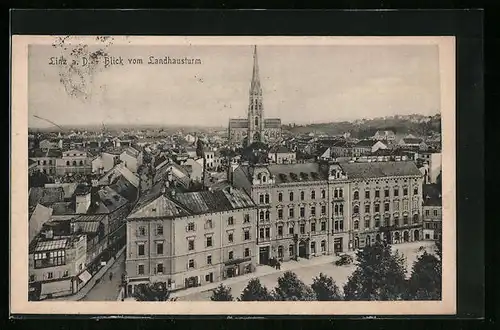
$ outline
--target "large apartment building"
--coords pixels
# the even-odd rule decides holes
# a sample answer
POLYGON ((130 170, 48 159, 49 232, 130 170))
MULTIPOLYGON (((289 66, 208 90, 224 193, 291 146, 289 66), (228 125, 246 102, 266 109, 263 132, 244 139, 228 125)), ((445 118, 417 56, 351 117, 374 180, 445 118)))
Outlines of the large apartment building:
POLYGON ((257 236, 258 264, 266 264, 271 257, 287 260, 341 252, 365 246, 381 239, 386 239, 393 243, 404 242, 421 239, 422 191, 422 174, 413 162, 399 161, 390 162, 358 162, 344 163, 326 162, 295 164, 281 164, 241 165, 229 173, 229 180, 233 185, 246 191, 256 203, 258 208, 257 236))
POLYGON ((152 187, 149 193, 141 198, 127 220, 127 254, 126 258, 127 294, 132 295, 137 284, 151 282, 163 282, 172 290, 202 285, 253 271, 255 267, 255 257, 256 207, 250 196, 241 190, 232 188, 222 190, 191 192, 178 192, 165 186, 162 181, 152 187))

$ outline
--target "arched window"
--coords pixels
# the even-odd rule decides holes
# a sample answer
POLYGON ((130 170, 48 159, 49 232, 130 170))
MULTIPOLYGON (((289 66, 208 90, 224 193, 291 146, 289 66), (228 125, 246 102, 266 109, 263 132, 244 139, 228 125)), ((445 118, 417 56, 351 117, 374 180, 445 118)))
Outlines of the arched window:
POLYGON ((262 220, 264 220, 264 211, 260 211, 259 215, 259 219, 262 220))
POLYGON ((359 229, 359 222, 360 221, 356 220, 354 222, 354 228, 355 230, 359 229))
POLYGON ((45 164, 47 163, 45 159, 43 162, 43 165, 47 165, 45 164))
POLYGON ((265 213, 265 219, 268 220, 270 219, 270 213, 271 212, 267 211, 265 213))
POLYGON ((255 126, 258 126, 259 125, 259 121, 258 117, 255 117, 255 126))
POLYGON ((354 197, 353 198, 354 200, 358 200, 359 198, 359 192, 357 191, 354 192, 354 197))
POLYGON ((336 174, 335 170, 332 170, 330 176, 335 177, 336 175, 336 174))
POLYGON ((283 258, 283 246, 280 245, 278 248, 278 256, 279 258, 283 258))
POLYGON ((418 214, 414 214, 413 217, 413 223, 418 223, 419 218, 418 214))
POLYGON ((261 180, 262 176, 262 173, 258 173, 257 178, 259 180, 261 180))
POLYGON ((283 194, 280 192, 278 195, 278 201, 281 202, 282 202, 283 198, 283 194))
POLYGON ((304 190, 303 192, 302 190, 300 194, 301 198, 300 196, 301 200, 304 200, 305 196, 304 190))
POLYGON ((326 191, 323 189, 321 192, 321 197, 322 199, 326 198, 326 191))
POLYGON ((294 196, 293 192, 290 192, 289 195, 289 200, 292 201, 293 201, 294 196))
POLYGON ((69 166, 70 165, 70 161, 66 161, 66 165, 69 166))
POLYGON ((83 166, 83 161, 81 159, 79 164, 81 165, 79 166, 83 166))
POLYGON ((74 160, 72 163, 73 166, 76 166, 77 164, 76 160, 75 162, 74 160))
POLYGON ((266 178, 265 174, 263 177, 262 175, 262 182, 265 183, 267 178, 266 178))
POLYGON ((315 192, 314 190, 312 191, 311 192, 311 199, 315 199, 315 195, 316 197, 315 192))
POLYGON ((353 209, 353 213, 359 213, 359 206, 357 205, 355 205, 353 209))

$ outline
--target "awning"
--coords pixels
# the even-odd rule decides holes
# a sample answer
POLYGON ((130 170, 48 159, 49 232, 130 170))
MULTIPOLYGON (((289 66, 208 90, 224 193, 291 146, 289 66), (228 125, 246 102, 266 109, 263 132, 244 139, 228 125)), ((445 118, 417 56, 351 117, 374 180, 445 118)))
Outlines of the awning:
POLYGON ((78 277, 83 283, 87 283, 91 278, 92 276, 86 269, 85 271, 81 273, 78 277))

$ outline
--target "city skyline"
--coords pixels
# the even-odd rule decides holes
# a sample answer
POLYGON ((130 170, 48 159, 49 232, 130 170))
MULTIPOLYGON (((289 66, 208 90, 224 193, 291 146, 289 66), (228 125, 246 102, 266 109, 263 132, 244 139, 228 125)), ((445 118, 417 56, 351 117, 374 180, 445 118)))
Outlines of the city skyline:
MULTIPOLYGON (((163 46, 149 47, 111 46, 108 50, 109 55, 130 58, 142 57, 146 63, 149 57, 189 57, 201 59, 202 63, 197 65, 130 65, 101 68, 90 74, 86 86, 90 97, 86 99, 69 96, 60 80, 61 66, 48 65, 48 59, 61 52, 49 46, 30 47, 29 60, 29 128, 48 128, 52 125, 34 116, 38 116, 63 126, 136 125, 223 127, 229 118, 246 118, 252 66, 252 46, 163 46)), ((358 120, 362 118, 417 114, 428 116, 438 114, 440 101, 438 50, 437 46, 259 46, 265 116, 281 117, 284 124, 326 123, 358 120)))

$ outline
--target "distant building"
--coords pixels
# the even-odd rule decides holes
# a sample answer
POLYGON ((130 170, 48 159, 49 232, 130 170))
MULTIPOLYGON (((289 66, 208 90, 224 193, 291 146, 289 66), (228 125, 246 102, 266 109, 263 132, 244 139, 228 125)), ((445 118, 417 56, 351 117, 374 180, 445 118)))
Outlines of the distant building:
POLYGON ((375 140, 382 141, 386 141, 387 143, 391 143, 395 141, 396 140, 396 136, 394 132, 390 130, 385 130, 381 131, 378 131, 374 134, 373 139, 375 140))
POLYGON ((440 174, 442 170, 442 157, 441 152, 433 151, 429 151, 425 152, 418 152, 418 158, 422 159, 424 163, 424 169, 423 173, 425 177, 425 183, 437 183, 437 179, 440 174))
POLYGON ((126 167, 132 171, 133 173, 137 173, 139 168, 143 163, 143 152, 132 147, 127 147, 120 155, 120 160, 124 163, 126 167))
POLYGON ((56 171, 57 175, 64 175, 70 173, 75 174, 73 173, 90 174, 92 171, 92 160, 93 158, 87 151, 78 149, 71 149, 62 153, 62 157, 56 160, 56 171))
POLYGON ((255 142, 259 142, 272 143, 281 139, 282 130, 281 127, 281 119, 276 118, 268 119, 264 119, 263 115, 264 110, 261 84, 259 74, 259 70, 257 54, 257 49, 255 46, 254 51, 254 57, 253 72, 250 89, 249 105, 246 119, 229 119, 228 135, 230 143, 244 144, 249 145, 255 142))
POLYGON ((269 157, 271 161, 277 164, 282 164, 295 163, 297 159, 296 154, 296 152, 289 150, 287 147, 283 146, 279 146, 272 148, 269 152, 269 157))
POLYGON ((160 183, 139 200, 138 204, 127 220, 127 229, 128 235, 126 266, 127 278, 127 295, 133 294, 135 286, 140 283, 163 282, 171 290, 198 286, 255 271, 255 225, 256 221, 255 206, 250 197, 240 190, 235 189, 182 193, 177 193, 173 190, 166 190, 160 183))
POLYGON ((352 156, 357 157, 368 155, 372 154, 381 149, 387 149, 387 145, 386 145, 380 141, 368 140, 363 140, 359 141, 353 146, 352 151, 352 156))
POLYGON ((426 150, 428 147, 424 140, 421 138, 411 136, 409 137, 405 137, 400 140, 398 144, 399 147, 405 149, 409 149, 426 150))

